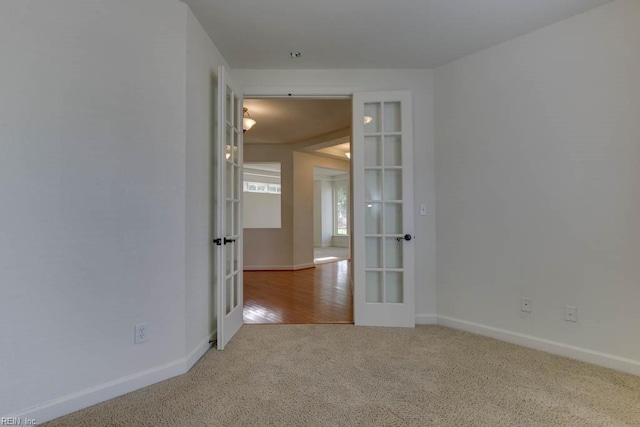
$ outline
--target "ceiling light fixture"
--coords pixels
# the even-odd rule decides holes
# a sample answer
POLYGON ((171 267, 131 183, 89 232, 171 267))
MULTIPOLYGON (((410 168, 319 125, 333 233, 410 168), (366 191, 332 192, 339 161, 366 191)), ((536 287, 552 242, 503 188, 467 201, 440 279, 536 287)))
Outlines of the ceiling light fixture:
MULTIPOLYGON (((226 145, 225 148, 225 157, 228 161, 230 159, 231 155, 231 147, 230 145, 226 145)), ((237 146, 234 146, 233 149, 234 154, 237 158, 237 146)))
POLYGON ((256 123, 256 121, 250 117, 247 107, 243 107, 243 133, 245 133, 253 127, 256 123))
POLYGON ((364 124, 368 124, 372 122, 373 118, 370 116, 364 116, 364 124))

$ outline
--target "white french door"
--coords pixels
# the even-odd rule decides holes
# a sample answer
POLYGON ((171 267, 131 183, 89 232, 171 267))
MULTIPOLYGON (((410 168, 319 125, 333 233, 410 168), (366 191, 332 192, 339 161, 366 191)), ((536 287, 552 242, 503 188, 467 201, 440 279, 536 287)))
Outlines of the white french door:
POLYGON ((243 281, 242 242, 242 162, 243 150, 242 139, 243 135, 242 120, 242 94, 235 90, 225 69, 220 66, 218 78, 218 123, 217 172, 217 210, 216 238, 214 242, 218 247, 218 259, 216 275, 218 279, 217 288, 217 347, 221 351, 243 325, 243 281))
POLYGON ((415 305, 414 301, 415 283, 414 272, 413 163, 412 100, 410 91, 355 93, 353 99, 353 130, 352 153, 354 209, 354 221, 352 229, 354 234, 354 319, 356 325, 406 327, 415 327, 415 305))

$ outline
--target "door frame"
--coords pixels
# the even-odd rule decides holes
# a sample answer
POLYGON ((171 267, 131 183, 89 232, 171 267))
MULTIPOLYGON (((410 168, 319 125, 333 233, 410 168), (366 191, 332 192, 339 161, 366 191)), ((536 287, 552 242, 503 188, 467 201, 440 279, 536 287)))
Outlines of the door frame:
MULTIPOLYGON (((269 90, 264 92, 243 92, 243 100, 250 99, 346 99, 350 100, 352 106, 351 110, 353 113, 353 93, 359 90, 347 91, 341 91, 337 92, 330 90, 325 93, 312 93, 312 91, 303 91, 295 95, 288 92, 279 93, 269 90)), ((353 161, 350 157, 349 162, 350 166, 349 171, 349 227, 350 231, 349 238, 349 262, 353 262, 354 256, 353 212, 354 204, 353 171, 353 161)), ((353 264, 351 264, 350 273, 350 282, 349 284, 352 294, 354 289, 354 271, 353 264)), ((354 315, 355 309, 354 301, 352 298, 352 316, 354 315)), ((353 138, 353 129, 350 137, 353 138)))

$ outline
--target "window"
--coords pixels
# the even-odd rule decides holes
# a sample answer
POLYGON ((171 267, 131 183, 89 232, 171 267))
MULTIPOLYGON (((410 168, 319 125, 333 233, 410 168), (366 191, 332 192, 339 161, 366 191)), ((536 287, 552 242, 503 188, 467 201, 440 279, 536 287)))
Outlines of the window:
POLYGON ((244 184, 244 192, 258 193, 262 193, 281 194, 281 185, 277 184, 257 182, 245 181, 244 184))
POLYGON ((348 235, 348 181, 344 179, 333 181, 334 216, 334 231, 335 235, 348 235))

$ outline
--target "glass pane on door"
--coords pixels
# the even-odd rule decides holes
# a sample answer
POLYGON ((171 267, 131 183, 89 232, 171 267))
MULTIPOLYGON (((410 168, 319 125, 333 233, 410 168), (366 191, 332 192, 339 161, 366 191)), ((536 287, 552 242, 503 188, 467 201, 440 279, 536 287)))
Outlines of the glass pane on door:
POLYGON ((385 302, 390 303, 403 303, 403 276, 402 272, 385 272, 385 302))
POLYGON ((367 203, 365 210, 365 232, 367 235, 372 234, 376 235, 382 233, 382 203, 367 203))
POLYGON ((383 302, 383 288, 382 273, 378 272, 366 271, 366 302, 373 303, 379 303, 383 302))
POLYGON ((381 116, 381 103, 366 103, 364 107, 364 115, 363 119, 364 125, 364 133, 380 133, 382 125, 381 116))
POLYGON ((382 253, 383 255, 382 246, 382 238, 378 237, 366 237, 366 268, 382 268, 383 264, 382 253))
POLYGON ((225 262, 226 266, 225 273, 228 276, 232 274, 233 272, 233 245, 231 244, 226 244, 225 243, 224 248, 226 255, 225 259, 226 258, 225 262))
POLYGON ((401 132, 401 113, 400 102, 384 102, 384 133, 401 132))
POLYGON ((403 257, 402 259, 404 241, 398 241, 396 236, 391 238, 385 238, 385 267, 390 268, 398 269, 403 267, 403 257))
POLYGON ((382 151, 381 136, 366 136, 365 139, 364 149, 364 153, 365 167, 374 167, 382 165, 382 151))
POLYGON ((385 234, 398 235, 403 234, 402 213, 402 205, 399 203, 385 203, 384 219, 385 225, 385 234))
POLYGON ((382 200, 382 175, 380 170, 365 170, 365 200, 382 200))
POLYGON ((226 279, 226 314, 230 313, 233 307, 233 296, 234 284, 233 284, 235 276, 231 276, 226 279))
POLYGON ((232 123, 234 112, 234 103, 233 90, 229 87, 227 85, 226 90, 226 100, 225 104, 226 110, 226 122, 228 123, 232 123))
POLYGON ((234 202, 231 200, 226 200, 226 221, 224 233, 226 237, 231 237, 232 235, 233 228, 234 212, 234 202))
POLYGON ((397 135, 390 136, 384 136, 384 150, 385 166, 402 166, 402 141, 401 136, 397 135))
POLYGON ((233 294, 233 308, 236 308, 238 305, 238 274, 237 272, 234 276, 233 285, 234 285, 233 294))
POLYGON ((384 199, 389 201, 390 200, 402 200, 402 170, 398 169, 394 169, 390 170, 384 170, 384 199))

